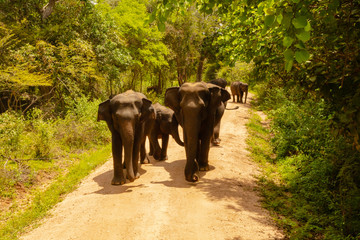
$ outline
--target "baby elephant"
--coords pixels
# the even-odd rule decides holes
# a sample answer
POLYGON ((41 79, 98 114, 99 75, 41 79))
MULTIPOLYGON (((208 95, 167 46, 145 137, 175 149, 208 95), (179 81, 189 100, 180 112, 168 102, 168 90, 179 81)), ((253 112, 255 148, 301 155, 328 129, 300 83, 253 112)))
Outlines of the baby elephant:
MULTIPOLYGON (((150 149, 149 156, 153 156, 157 160, 164 160, 168 159, 167 154, 167 149, 168 145, 169 135, 171 135, 180 146, 184 146, 184 144, 181 140, 179 136, 178 127, 178 122, 174 114, 174 111, 158 103, 152 105, 155 111, 156 115, 156 119, 151 122, 148 122, 145 127, 146 135, 148 136, 150 143, 150 149), (162 146, 159 145, 158 138, 162 138, 162 146)), ((141 159, 144 163, 145 155, 145 142, 142 147, 141 154, 141 159)))
POLYGON ((237 102, 243 103, 242 99, 245 92, 244 103, 246 103, 247 96, 248 92, 248 85, 247 83, 243 83, 238 81, 235 82, 232 82, 230 87, 233 98, 233 102, 235 102, 235 96, 237 96, 237 102))

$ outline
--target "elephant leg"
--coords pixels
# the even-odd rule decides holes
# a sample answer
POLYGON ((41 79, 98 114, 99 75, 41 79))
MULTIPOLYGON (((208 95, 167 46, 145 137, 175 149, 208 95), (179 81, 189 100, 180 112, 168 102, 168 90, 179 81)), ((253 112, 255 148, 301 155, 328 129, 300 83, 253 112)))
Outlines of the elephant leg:
POLYGON ((146 139, 145 137, 144 141, 142 141, 140 149, 140 162, 141 164, 148 163, 149 163, 147 159, 146 158, 146 150, 145 145, 146 139))
POLYGON ((149 152, 149 156, 152 156, 154 153, 154 147, 150 140, 150 136, 149 138, 149 148, 150 148, 149 152))
POLYGON ((233 93, 232 97, 233 95, 233 102, 235 102, 235 95, 233 93))
POLYGON ((123 173, 122 154, 122 141, 120 136, 117 132, 113 132, 115 133, 112 133, 112 146, 113 162, 114 174, 113 178, 111 182, 112 185, 120 185, 125 184, 126 180, 123 173))
POLYGON ((218 124, 216 124, 216 126, 214 128, 214 133, 211 140, 212 144, 216 145, 217 146, 219 145, 221 140, 219 139, 220 127, 220 123, 221 125, 220 120, 218 124))
POLYGON ((242 99, 243 99, 244 92, 242 90, 240 93, 240 103, 243 103, 242 99))
POLYGON ((248 94, 248 90, 247 92, 246 90, 245 95, 244 103, 246 103, 247 96, 248 94))
POLYGON ((133 151, 132 162, 134 177, 135 178, 139 178, 140 176, 140 174, 138 172, 138 168, 139 156, 141 145, 142 140, 136 139, 134 141, 133 151))
POLYGON ((154 132, 153 131, 150 135, 150 141, 153 148, 153 156, 156 160, 160 160, 161 156, 161 150, 158 140, 158 134, 154 132))
POLYGON ((237 102, 240 102, 239 98, 239 94, 235 95, 237 96, 237 102))
POLYGON ((167 150, 169 138, 169 134, 162 134, 162 144, 161 153, 160 160, 167 160, 168 158, 167 154, 167 150))
POLYGON ((207 130, 201 137, 200 151, 198 155, 199 170, 202 171, 207 171, 209 170, 208 157, 210 145, 210 140, 213 134, 213 131, 209 130, 211 131, 207 130))

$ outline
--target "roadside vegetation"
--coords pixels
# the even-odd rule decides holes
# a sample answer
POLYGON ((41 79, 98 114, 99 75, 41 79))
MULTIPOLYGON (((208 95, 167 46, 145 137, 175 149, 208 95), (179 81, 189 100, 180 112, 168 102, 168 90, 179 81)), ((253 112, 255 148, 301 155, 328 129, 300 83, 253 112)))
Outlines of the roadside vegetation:
POLYGON ((359 235, 360 220, 359 216, 360 208, 360 192, 358 187, 359 173, 358 161, 360 154, 353 146, 350 140, 334 132, 329 119, 334 115, 321 99, 314 99, 308 93, 294 89, 284 90, 280 88, 273 87, 271 91, 263 91, 267 87, 259 85, 257 88, 258 100, 252 104, 267 113, 267 120, 262 119, 253 110, 252 117, 248 123, 249 137, 248 142, 251 153, 253 159, 261 164, 263 171, 258 180, 260 192, 264 197, 264 206, 271 211, 274 218, 290 239, 357 239, 359 235), (354 233, 353 237, 348 233, 354 233))
MULTIPOLYGON (((339 1, 287 0, 282 1, 264 0, 250 1, 154 0, 32 0, 24 1, 2 0, 0 4, 0 231, 0 238, 16 238, 18 232, 37 217, 24 217, 26 222, 20 223, 21 213, 31 209, 27 204, 44 198, 47 191, 57 199, 45 206, 51 206, 79 181, 59 182, 89 155, 88 163, 93 167, 106 159, 110 137, 106 124, 96 121, 98 104, 113 95, 131 89, 144 93, 154 102, 163 103, 164 92, 168 87, 180 85, 185 82, 206 81, 223 76, 228 82, 239 81, 247 82, 257 96, 256 108, 265 112, 269 119, 269 126, 264 128, 256 116, 248 126, 252 133, 249 142, 255 159, 265 165, 264 175, 260 180, 266 206, 273 211, 279 224, 291 239, 358 239, 360 235, 360 80, 360 24, 360 1, 339 1), (53 193, 49 190, 55 181, 67 190, 53 193), (95 159, 90 157, 99 151, 102 155, 95 159)), ((33 216, 43 216, 44 212, 33 216)))

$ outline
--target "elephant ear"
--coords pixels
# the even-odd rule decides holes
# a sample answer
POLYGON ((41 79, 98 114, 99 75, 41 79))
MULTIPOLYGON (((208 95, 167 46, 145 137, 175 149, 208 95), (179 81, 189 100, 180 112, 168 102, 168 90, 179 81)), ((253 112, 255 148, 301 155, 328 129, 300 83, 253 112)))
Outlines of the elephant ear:
POLYGON ((99 104, 98 114, 97 121, 103 120, 107 122, 111 122, 112 121, 110 105, 110 101, 109 99, 99 104))
POLYGON ((142 103, 140 121, 142 122, 146 121, 150 119, 156 119, 156 115, 154 107, 152 105, 152 101, 146 98, 142 98, 142 103))
POLYGON ((230 93, 225 89, 223 88, 221 88, 221 101, 225 102, 229 100, 230 99, 231 99, 230 93))
POLYGON ((165 97, 165 105, 172 109, 175 113, 179 112, 180 110, 180 100, 179 91, 179 87, 171 87, 166 90, 165 97))
POLYGON ((226 89, 214 84, 208 83, 207 85, 211 94, 211 99, 212 99, 210 103, 213 104, 217 105, 220 104, 219 100, 223 102, 225 102, 231 98, 230 94, 229 93, 226 89))
POLYGON ((164 100, 165 106, 166 106, 173 110, 178 123, 182 126, 183 126, 183 123, 182 118, 180 114, 180 101, 181 101, 179 93, 179 87, 171 87, 166 90, 165 97, 165 102, 164 100))

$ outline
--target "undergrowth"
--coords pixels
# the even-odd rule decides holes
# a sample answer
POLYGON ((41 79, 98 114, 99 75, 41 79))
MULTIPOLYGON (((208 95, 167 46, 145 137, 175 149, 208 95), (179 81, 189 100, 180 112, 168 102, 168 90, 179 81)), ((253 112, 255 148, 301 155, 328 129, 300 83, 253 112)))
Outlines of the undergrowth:
POLYGON ((335 134, 330 120, 332 116, 331 109, 325 106, 324 101, 311 99, 311 97, 303 98, 307 94, 298 94, 298 96, 286 96, 285 91, 276 88, 269 95, 268 102, 266 97, 261 99, 261 107, 266 110, 271 124, 266 128, 262 126, 262 120, 254 112, 251 119, 247 125, 249 132, 248 144, 252 153, 252 158, 263 165, 263 173, 259 178, 260 191, 264 197, 264 206, 271 211, 276 221, 290 239, 358 239, 360 235, 360 155, 347 140, 344 136, 335 134), (274 100, 281 99, 281 103, 274 100))
POLYGON ((103 162, 109 157, 103 155, 110 153, 109 146, 97 153, 97 151, 110 144, 110 136, 106 124, 97 121, 97 113, 100 100, 90 101, 85 96, 68 101, 67 112, 62 116, 52 116, 48 112, 35 108, 25 114, 10 111, 0 114, 0 239, 10 239, 34 220, 44 215, 49 208, 59 201, 62 194, 71 190, 77 182, 99 163, 103 162), (94 159, 85 155, 89 153, 95 154, 104 154, 98 159, 94 159), (27 201, 32 201, 33 205, 28 208, 27 201), (50 184, 50 188, 45 187, 50 184))

